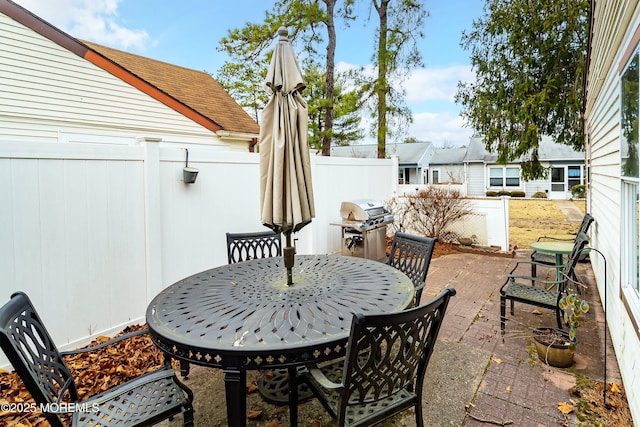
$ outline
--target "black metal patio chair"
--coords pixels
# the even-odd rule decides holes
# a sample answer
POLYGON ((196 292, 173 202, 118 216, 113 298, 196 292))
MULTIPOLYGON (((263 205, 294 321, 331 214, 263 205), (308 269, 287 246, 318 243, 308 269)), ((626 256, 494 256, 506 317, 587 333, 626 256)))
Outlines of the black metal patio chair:
POLYGON ((60 353, 54 343, 27 295, 17 291, 6 304, 0 308, 0 346, 36 403, 53 411, 43 413, 51 426, 65 426, 60 414, 52 409, 66 407, 71 410, 71 422, 73 426, 105 425, 148 426, 182 413, 184 427, 193 426, 192 391, 177 379, 169 364, 156 371, 148 373, 80 402, 78 400, 78 392, 71 372, 63 360, 63 355, 94 351, 134 335, 139 335, 147 331, 137 331, 93 347, 69 352, 60 353), (72 408, 84 408, 79 411, 72 408))
POLYGON ((243 233, 226 233, 227 243, 228 263, 232 264, 253 259, 273 257, 282 255, 282 251, 281 234, 273 231, 267 231, 263 232, 243 233))
MULTIPOLYGON (((556 259, 554 254, 546 253, 537 251, 533 251, 530 257, 531 261, 533 262, 531 266, 531 275, 536 276, 537 271, 536 269, 538 264, 552 265, 556 265, 556 259)), ((587 233, 590 226, 595 218, 588 213, 586 213, 583 218, 579 227, 577 236, 580 233, 587 233)), ((537 241, 575 241, 575 239, 565 238, 559 238, 548 236, 539 236, 537 241)), ((582 255, 583 257, 587 255, 582 255)))
POLYGON ((414 301, 413 306, 419 305, 422 292, 424 288, 427 274, 437 239, 428 237, 420 236, 402 232, 396 232, 393 239, 390 253, 387 264, 394 267, 408 276, 412 281, 414 285, 414 301))
POLYGON ((538 264, 537 267, 547 268, 547 274, 552 276, 551 280, 542 275, 534 276, 528 274, 529 268, 533 262, 529 261, 519 261, 509 273, 504 284, 500 287, 500 315, 501 333, 505 334, 506 306, 506 301, 510 301, 510 314, 514 315, 514 302, 517 302, 549 309, 555 311, 558 328, 562 329, 561 311, 557 305, 570 278, 574 277, 574 269, 583 250, 588 242, 588 236, 581 231, 577 236, 572 250, 565 264, 561 267, 551 266, 544 264, 538 264), (525 268, 528 273, 519 273, 525 268))
POLYGON ((450 299, 455 293, 455 289, 447 288, 431 301, 423 305, 396 313, 363 315, 359 313, 353 317, 346 357, 323 365, 311 364, 307 366, 309 372, 304 376, 321 403, 335 420, 337 426, 366 426, 376 424, 414 406, 417 427, 423 426, 422 395, 425 373, 450 299))

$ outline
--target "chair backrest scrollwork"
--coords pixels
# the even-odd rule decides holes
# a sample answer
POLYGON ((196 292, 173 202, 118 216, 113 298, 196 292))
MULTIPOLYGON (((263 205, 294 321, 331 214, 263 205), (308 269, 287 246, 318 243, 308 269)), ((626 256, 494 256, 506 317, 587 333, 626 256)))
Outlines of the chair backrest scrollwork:
POLYGON ((396 232, 394 236, 390 253, 387 264, 396 268, 408 276, 413 282, 415 291, 414 306, 419 305, 422 292, 437 239, 400 232, 396 232))
POLYGON ((561 270, 561 274, 565 277, 571 277, 573 272, 580 257, 585 247, 589 240, 588 236, 583 232, 579 232, 575 240, 573 248, 561 270))
MULTIPOLYGON (((73 402, 78 401, 78 393, 70 371, 64 362, 52 339, 27 295, 22 292, 16 292, 11 296, 11 300, 0 308, 0 346, 13 366, 37 404, 73 402)), ((50 424, 56 426, 64 425, 56 414, 46 413, 46 417, 50 424)))
MULTIPOLYGON (((405 389, 417 391, 422 390, 424 377, 450 298, 455 295, 455 290, 449 287, 427 304, 396 313, 367 315, 355 315, 352 324, 343 376, 344 389, 341 396, 340 411, 344 411, 348 405, 377 402, 382 402, 405 389)), ((345 419, 343 414, 337 419, 345 419)), ((380 405, 381 409, 386 405, 380 405)))
POLYGON ((232 264, 253 259, 273 257, 282 255, 282 251, 281 234, 270 231, 265 232, 247 233, 226 233, 227 241, 228 263, 232 264))

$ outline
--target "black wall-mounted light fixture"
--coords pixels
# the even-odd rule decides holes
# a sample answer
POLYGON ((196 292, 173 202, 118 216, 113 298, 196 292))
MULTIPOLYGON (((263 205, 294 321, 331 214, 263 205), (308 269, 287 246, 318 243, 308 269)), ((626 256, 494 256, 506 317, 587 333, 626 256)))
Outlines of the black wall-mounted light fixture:
POLYGON ((186 153, 186 163, 184 168, 183 169, 183 179, 184 183, 189 184, 195 183, 199 170, 188 166, 188 160, 189 154, 188 149, 185 149, 186 153))

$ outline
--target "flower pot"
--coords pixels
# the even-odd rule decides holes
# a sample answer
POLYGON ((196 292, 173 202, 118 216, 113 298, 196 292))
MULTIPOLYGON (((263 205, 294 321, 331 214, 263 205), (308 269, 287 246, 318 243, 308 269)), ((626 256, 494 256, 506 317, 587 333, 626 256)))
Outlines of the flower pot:
POLYGON ((196 180, 199 170, 195 168, 188 167, 184 167, 183 170, 183 181, 188 184, 194 183, 196 180))
POLYGON ((573 366, 576 341, 569 338, 569 332, 556 328, 543 327, 534 329, 533 334, 534 341, 539 359, 543 362, 551 366, 563 368, 573 366))

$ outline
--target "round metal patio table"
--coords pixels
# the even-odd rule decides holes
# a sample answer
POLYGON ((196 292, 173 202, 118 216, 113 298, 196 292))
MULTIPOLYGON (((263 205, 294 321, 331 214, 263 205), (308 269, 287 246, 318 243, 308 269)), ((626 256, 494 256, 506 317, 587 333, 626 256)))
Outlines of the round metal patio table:
MULTIPOLYGON (((281 257, 259 259, 217 267, 191 276, 179 281, 165 289, 152 300, 147 309, 146 318, 152 339, 159 348, 171 357, 199 365, 223 369, 229 426, 246 426, 246 370, 287 367, 290 371, 310 361, 330 360, 344 355, 353 313, 396 312, 405 309, 412 301, 413 285, 410 279, 398 270, 383 263, 366 259, 332 255, 302 255, 295 258, 292 286, 286 286, 286 271, 281 257)), ((295 423, 296 408, 292 408, 292 422, 295 423)), ((290 390, 292 397, 296 399, 296 391, 290 390)))
POLYGON ((563 256, 571 253, 574 246, 574 241, 538 241, 530 243, 530 246, 533 250, 546 253, 555 254, 556 274, 556 280, 560 281, 562 278, 561 268, 564 264, 564 260, 563 256))

